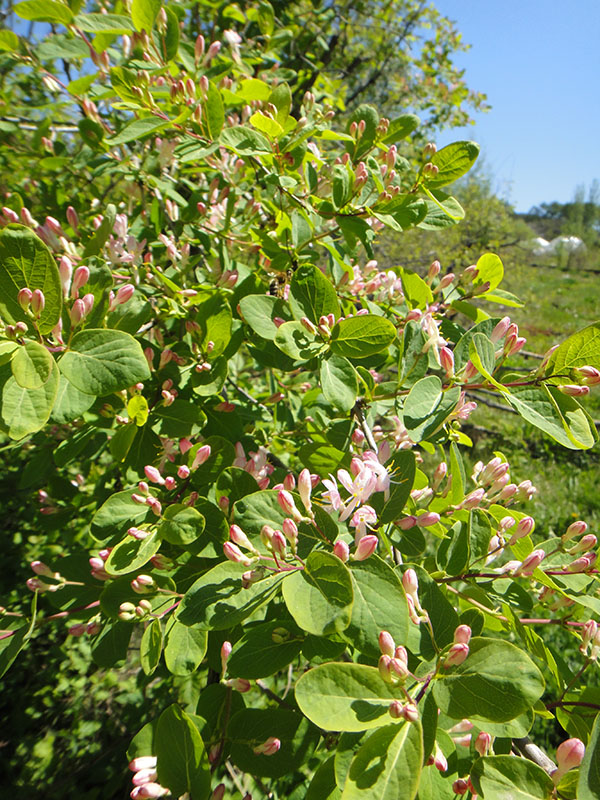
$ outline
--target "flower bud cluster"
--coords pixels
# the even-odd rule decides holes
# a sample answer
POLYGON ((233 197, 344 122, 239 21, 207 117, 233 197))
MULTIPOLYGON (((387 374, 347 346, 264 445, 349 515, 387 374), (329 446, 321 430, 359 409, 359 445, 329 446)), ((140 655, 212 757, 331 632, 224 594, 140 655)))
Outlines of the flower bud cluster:
POLYGON ((157 761, 156 757, 151 756, 135 757, 129 764, 129 768, 134 774, 132 780, 134 788, 130 793, 131 800, 142 800, 146 798, 158 798, 169 794, 169 790, 161 785, 157 782, 157 770, 156 772, 157 761))

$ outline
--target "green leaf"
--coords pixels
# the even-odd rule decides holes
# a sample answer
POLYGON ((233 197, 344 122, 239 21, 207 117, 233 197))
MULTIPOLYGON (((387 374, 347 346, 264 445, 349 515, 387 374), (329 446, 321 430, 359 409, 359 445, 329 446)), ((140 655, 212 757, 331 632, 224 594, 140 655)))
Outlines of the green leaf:
POLYGON ((282 299, 265 295, 248 295, 240 299, 239 307, 244 321, 261 337, 268 340, 273 340, 277 334, 278 326, 272 321, 276 317, 286 319, 290 314, 282 299))
POLYGON ((334 166, 332 173, 332 199, 334 207, 337 210, 343 207, 350 201, 352 194, 352 174, 349 168, 342 164, 338 164, 334 166))
POLYGON ((247 588, 242 587, 242 574, 249 569, 241 564, 225 561, 212 568, 198 579, 187 591, 176 612, 176 616, 184 625, 195 626, 202 629, 224 630, 237 625, 268 601, 277 591, 282 580, 282 575, 269 576, 253 583, 247 588))
POLYGON ((159 619, 154 619, 149 623, 144 632, 140 645, 140 659, 143 672, 147 675, 151 675, 156 669, 160 660, 163 639, 161 623, 159 619))
POLYGON ((425 309, 427 305, 433 303, 433 294, 429 285, 416 273, 404 268, 400 268, 400 273, 404 294, 411 308, 425 309))
POLYGON ((460 141, 447 145, 432 156, 430 163, 438 167, 438 173, 434 176, 424 175, 425 184, 429 189, 442 187, 455 181, 469 170, 479 155, 480 147, 475 142, 467 141, 460 141))
POLYGON ((494 371, 496 363, 494 346, 490 339, 483 333, 478 332, 473 335, 469 344, 469 356, 474 365, 481 373, 484 377, 491 376, 494 371))
POLYGON ((170 121, 153 116, 134 120, 123 127, 115 137, 107 140, 107 144, 112 147, 134 141, 139 141, 149 134, 154 133, 168 125, 170 121))
POLYGON ((387 629, 397 643, 405 643, 408 632, 408 606, 399 575, 384 561, 374 554, 368 559, 360 562, 351 562, 350 567, 354 599, 350 624, 344 632, 344 637, 363 654, 377 659, 380 654, 378 640, 379 632, 387 629))
POLYGON ((290 111, 292 104, 292 96, 290 87, 287 83, 283 82, 275 86, 267 99, 276 107, 277 111, 276 118, 280 125, 284 126, 289 117, 290 111))
POLYGON ((273 149, 271 144, 267 138, 257 131, 247 127, 239 126, 224 128, 221 132, 219 140, 223 146, 231 149, 239 155, 244 156, 258 155, 262 153, 271 153, 273 149))
POLYGON ((431 190, 424 188, 428 196, 425 202, 427 207, 426 217, 418 223, 418 227, 424 230, 430 230, 435 231, 444 229, 454 225, 465 217, 465 212, 457 199, 439 190, 431 190))
POLYGON ((228 674, 232 677, 242 677, 250 680, 269 676, 281 670, 293 661, 299 655, 305 635, 289 620, 280 620, 266 622, 245 631, 243 637, 235 643, 227 665, 228 674))
POLYGON ((541 767, 529 760, 507 755, 499 755, 480 758, 474 762, 471 772, 471 779, 478 793, 485 797, 485 800, 549 800, 553 795, 554 785, 551 778, 541 767))
POLYGON ((289 302, 293 315, 298 320, 305 316, 315 324, 319 324, 320 317, 333 313, 336 319, 340 314, 340 308, 336 290, 331 282, 317 267, 310 265, 303 265, 297 269, 291 281, 289 302))
POLYGON ((578 800, 599 800, 600 796, 600 715, 597 715, 594 722, 583 760, 580 767, 577 791, 577 796, 578 800))
POLYGON ((105 563, 105 569, 111 575, 117 576, 137 571, 146 564, 159 550, 161 543, 160 536, 155 532, 142 539, 137 539, 129 535, 114 547, 105 563))
POLYGON ((271 87, 264 81, 254 78, 247 78, 249 79, 242 80, 236 92, 236 95, 246 102, 250 102, 254 100, 258 100, 263 101, 268 100, 271 94, 271 87))
POLYGON ((68 25, 73 21, 73 15, 69 7, 65 4, 51 0, 24 0, 13 7, 14 12, 23 19, 35 21, 68 25))
POLYGON ((193 674, 202 662, 206 653, 208 640, 207 631, 185 625, 172 618, 168 622, 165 634, 165 661, 168 671, 177 676, 185 676, 193 674))
POLYGON ((210 768, 201 735, 190 717, 176 705, 172 705, 159 716, 154 739, 154 746, 157 762, 158 782, 169 789, 173 796, 177 797, 189 791, 193 800, 206 800, 210 793, 210 768))
POLYGON ((396 329, 390 321, 381 317, 373 315, 360 315, 337 323, 332 330, 331 350, 334 354, 350 358, 364 358, 384 350, 396 339, 396 329))
MULTIPOLYGON (((562 375, 577 367, 592 366, 600 370, 600 322, 596 322, 577 332, 561 343, 551 356, 546 367, 546 375, 562 375)), ((563 378, 561 382, 568 382, 563 378)))
POLYGON ((249 118, 249 122, 259 131, 265 134, 272 139, 278 139, 283 134, 284 130, 277 120, 261 112, 256 112, 249 118))
POLYGON ((385 465, 390 475, 391 482, 389 498, 385 499, 384 495, 376 495, 373 499, 373 506, 378 513, 380 523, 386 524, 400 518, 414 484, 416 469, 415 454, 408 450, 398 450, 390 462, 385 465))
POLYGON ((148 418, 149 409, 147 399, 142 395, 136 394, 130 398, 127 404, 127 413, 130 421, 135 422, 136 426, 141 427, 145 424, 148 418))
POLYGON ((20 439, 41 429, 48 420, 56 399, 59 381, 59 372, 53 360, 52 369, 46 382, 38 388, 24 388, 19 385, 13 376, 8 379, 2 389, 2 405, 1 412, 2 420, 11 439, 20 439))
POLYGON ((498 639, 473 638, 470 643, 470 651, 468 657, 461 665, 449 668, 435 681, 433 689, 436 702, 443 712, 454 719, 469 718, 475 720, 489 720, 493 722, 506 722, 515 718, 532 707, 544 691, 544 681, 542 675, 528 655, 514 645, 498 639))
POLYGON ((442 384, 438 376, 428 376, 416 382, 405 399, 403 410, 403 422, 412 440, 416 443, 427 438, 440 428, 456 407, 460 399, 460 387, 454 387, 442 392, 442 384))
POLYGON ((39 389, 49 380, 55 367, 54 359, 45 347, 35 341, 27 341, 24 346, 19 347, 11 361, 11 368, 13 376, 20 387, 28 389, 39 389))
POLYGON ((286 322, 279 327, 275 336, 274 343, 283 353, 296 361, 307 361, 314 357, 323 351, 325 347, 324 342, 313 334, 309 333, 300 322, 286 322))
POLYGON ((242 772, 262 777, 277 778, 292 774, 302 766, 310 757, 319 739, 319 732, 304 718, 300 714, 284 709, 257 709, 253 708, 240 711, 233 716, 228 727, 228 735, 231 745, 231 759, 242 772), (281 743, 280 749, 273 755, 254 754, 254 749, 271 736, 278 738, 281 743))
POLYGON ((403 722, 399 724, 390 724, 371 733, 362 744, 352 761, 342 795, 342 800, 413 800, 417 792, 423 760, 422 732, 420 723, 403 722))
POLYGON ((283 598, 290 613, 300 628, 315 635, 325 635, 343 631, 350 623, 353 601, 352 581, 348 569, 339 558, 331 553, 313 550, 307 558, 305 568, 288 576, 283 584, 283 598))
POLYGON ((20 289, 25 288, 32 290, 40 289, 44 294, 45 306, 37 323, 40 333, 48 335, 59 321, 62 307, 62 287, 57 265, 53 256, 47 246, 27 227, 17 224, 9 224, 0 233, 0 314, 6 322, 13 323, 23 321, 31 325, 30 319, 25 313, 17 301, 17 296, 20 289))
POLYGON ((335 756, 330 756, 326 761, 322 762, 314 774, 307 789, 305 800, 341 800, 341 792, 336 783, 334 766, 335 756))
POLYGON ((319 376, 323 393, 327 402, 337 409, 347 412, 355 406, 358 390, 358 381, 355 369, 347 359, 331 354, 321 361, 319 376))
POLYGON ((137 31, 141 32, 143 30, 150 34, 154 25, 156 17, 161 7, 161 0, 132 0, 131 7, 131 17, 137 31))
POLYGON ((207 136, 211 140, 216 140, 219 136, 224 124, 225 119, 225 115, 223 103, 220 92, 216 85, 211 81, 209 84, 206 100, 202 103, 202 120, 207 136))
POLYGON ((91 533, 96 539, 101 540, 113 535, 123 534, 130 527, 139 525, 144 521, 149 512, 148 506, 136 503, 132 498, 133 490, 125 490, 112 495, 100 506, 92 518, 91 527, 91 533))
POLYGON ((0 51, 7 52, 12 52, 18 50, 19 46, 19 37, 12 31, 4 29, 0 31, 0 51))
POLYGON ((102 396, 127 388, 150 377, 148 364, 138 341, 123 331, 100 329, 86 329, 74 335, 69 348, 59 361, 60 370, 75 387, 84 393, 102 396))
POLYGON ((419 126, 420 120, 418 116, 411 114, 403 114, 398 117, 390 121, 387 131, 381 140, 381 144, 393 144, 398 142, 405 138, 419 126))
POLYGON ((590 425, 588 417, 574 398, 564 395, 557 390, 546 385, 538 386, 512 388, 511 394, 505 393, 505 400, 526 420, 548 434, 562 445, 570 449, 587 449, 595 443, 595 434, 590 425))
POLYGON ((390 719, 388 711, 391 701, 395 699, 405 699, 401 687, 395 687, 383 681, 377 668, 358 664, 344 663, 328 663, 313 668, 300 677, 296 685, 295 694, 297 702, 302 712, 316 725, 324 730, 337 731, 362 731, 387 725, 390 719))
POLYGON ((91 652, 93 662, 98 666, 102 668, 112 668, 126 660, 130 640, 133 628, 131 624, 120 620, 107 623, 93 643, 91 652))
POLYGON ((486 253, 479 258, 476 265, 478 272, 473 281, 474 286, 478 286, 489 281, 490 285, 489 291, 496 289, 502 281, 504 274, 504 269, 501 259, 496 255, 492 253, 486 253))
POLYGON ((99 34, 107 33, 114 34, 129 34, 135 30, 133 23, 128 17, 123 15, 110 13, 105 14, 99 13, 89 13, 75 16, 74 24, 77 28, 85 32, 99 34))
POLYGON ((160 525, 158 531, 160 537, 173 544, 183 546, 190 544, 196 540, 202 533, 205 527, 205 519, 195 508, 181 505, 182 504, 172 504, 166 510, 164 516, 164 520, 160 525))

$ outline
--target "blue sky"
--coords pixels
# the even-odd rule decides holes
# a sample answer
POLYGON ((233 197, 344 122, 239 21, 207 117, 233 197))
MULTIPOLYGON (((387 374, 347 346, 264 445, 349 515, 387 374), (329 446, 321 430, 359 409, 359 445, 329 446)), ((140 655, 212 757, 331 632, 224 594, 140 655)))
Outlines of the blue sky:
POLYGON ((600 0, 479 0, 433 0, 440 11, 455 21, 464 41, 472 45, 471 49, 456 59, 470 87, 486 93, 493 110, 475 116, 477 125, 442 133, 437 140, 438 147, 457 139, 471 139, 478 142, 495 190, 522 212, 541 202, 572 200, 577 184, 589 186, 594 178, 600 178, 600 0))

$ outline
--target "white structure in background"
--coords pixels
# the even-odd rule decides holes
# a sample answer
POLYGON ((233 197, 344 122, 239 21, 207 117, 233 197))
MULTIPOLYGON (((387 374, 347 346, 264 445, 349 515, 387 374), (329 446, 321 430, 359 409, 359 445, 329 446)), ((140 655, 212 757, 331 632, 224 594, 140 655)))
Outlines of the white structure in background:
POLYGON ((555 255, 560 252, 570 254, 574 252, 585 250, 585 244, 578 236, 566 236, 562 235, 555 238, 549 241, 541 237, 537 237, 532 240, 533 250, 533 255, 540 256, 555 255))

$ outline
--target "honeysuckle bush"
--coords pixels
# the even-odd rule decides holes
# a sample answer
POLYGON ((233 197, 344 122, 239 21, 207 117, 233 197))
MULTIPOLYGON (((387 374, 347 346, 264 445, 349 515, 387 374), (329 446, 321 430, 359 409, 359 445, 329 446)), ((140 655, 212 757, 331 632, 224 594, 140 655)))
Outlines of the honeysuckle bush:
POLYGON ((52 0, 25 0, 14 8, 21 18, 52 24, 37 50, 8 30, 0 38, 14 64, 79 120, 64 132, 44 123, 35 134, 47 153, 39 168, 57 172, 52 215, 35 176, 5 199, 0 236, 0 417, 7 448, 25 453, 27 471, 49 476, 35 498, 49 539, 31 563, 32 575, 3 612, 0 664, 3 673, 46 626, 64 626, 74 642, 85 636, 98 669, 116 669, 134 648, 141 675, 173 687, 175 702, 139 712, 152 721, 134 731, 122 763, 133 771, 132 797, 378 798, 599 798, 598 692, 585 687, 600 650, 596 538, 582 519, 556 534, 536 529, 526 505, 536 491, 526 476, 514 475, 503 452, 466 469, 470 440, 461 425, 476 408, 468 391, 483 388, 568 450, 589 450, 597 440, 595 426, 578 400, 600 381, 600 322, 557 344, 530 374, 511 371, 510 361, 526 342, 508 315, 520 300, 500 288, 505 269, 499 257, 487 252, 460 274, 444 273, 439 263, 381 269, 373 257, 374 238, 384 229, 433 231, 459 223, 465 212, 447 188, 474 165, 479 147, 463 140, 439 150, 431 142, 412 156, 419 119, 409 112, 388 120, 369 104, 339 115, 327 90, 294 95, 296 75, 277 59, 283 28, 269 3, 230 7, 221 39, 190 35, 189 6, 144 1, 91 11, 52 0), (547 756, 527 737, 535 721, 562 727, 561 746, 547 756), (560 625, 580 656, 575 669, 544 641, 546 631, 560 625))

